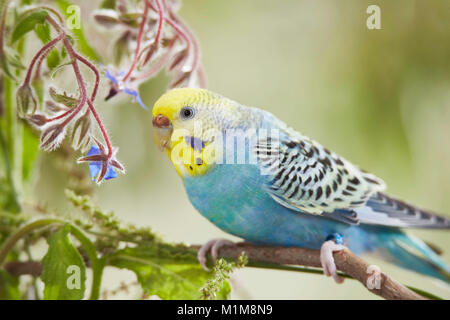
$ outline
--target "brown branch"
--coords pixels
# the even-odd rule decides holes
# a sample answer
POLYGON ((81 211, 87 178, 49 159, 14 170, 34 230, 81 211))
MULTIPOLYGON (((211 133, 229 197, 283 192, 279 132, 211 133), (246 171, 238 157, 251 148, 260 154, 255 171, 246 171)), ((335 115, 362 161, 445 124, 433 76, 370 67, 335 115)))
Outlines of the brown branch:
MULTIPOLYGON (((237 258, 243 251, 247 255, 249 262, 258 262, 279 264, 286 265, 296 265, 320 268, 320 251, 316 250, 293 247, 283 247, 257 246, 246 243, 239 243, 232 246, 224 246, 219 251, 219 256, 227 258, 237 258)), ((358 257, 348 250, 343 250, 338 252, 334 253, 335 262, 338 270, 343 272, 362 283, 369 291, 386 299, 393 300, 422 300, 426 299, 391 278, 386 274, 381 272, 379 277, 380 281, 379 289, 369 289, 366 284, 372 273, 366 273, 370 265, 362 259, 358 257)))
POLYGON ((37 261, 11 261, 13 262, 8 262, 4 264, 4 268, 7 272, 16 277, 23 275, 30 275, 34 277, 40 276, 42 272, 42 266, 41 262, 37 261))
MULTIPOLYGON (((267 263, 283 265, 295 265, 320 268, 320 254, 319 250, 315 250, 292 247, 257 246, 246 243, 239 243, 234 245, 222 247, 219 251, 219 256, 226 258, 238 258, 244 251, 247 256, 250 263, 267 263)), ((426 299, 391 278, 386 274, 381 272, 379 276, 380 281, 379 289, 370 289, 367 287, 368 279, 373 273, 366 273, 370 265, 363 260, 352 253, 348 250, 345 250, 334 253, 334 257, 337 268, 341 271, 362 283, 369 291, 386 299, 393 300, 422 300, 426 299)), ((16 261, 6 263, 4 267, 6 271, 15 276, 25 275, 40 276, 43 267, 39 261, 31 261, 21 262, 16 261)), ((200 246, 192 246, 193 249, 198 249, 200 246)))

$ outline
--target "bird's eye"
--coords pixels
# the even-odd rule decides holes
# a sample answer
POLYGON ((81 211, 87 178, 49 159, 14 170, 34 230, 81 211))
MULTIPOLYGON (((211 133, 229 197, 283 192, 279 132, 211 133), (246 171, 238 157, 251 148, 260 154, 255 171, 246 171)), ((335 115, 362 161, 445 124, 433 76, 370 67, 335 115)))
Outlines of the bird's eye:
POLYGON ((193 108, 191 107, 183 107, 181 110, 180 115, 183 120, 192 119, 195 114, 195 112, 193 108))

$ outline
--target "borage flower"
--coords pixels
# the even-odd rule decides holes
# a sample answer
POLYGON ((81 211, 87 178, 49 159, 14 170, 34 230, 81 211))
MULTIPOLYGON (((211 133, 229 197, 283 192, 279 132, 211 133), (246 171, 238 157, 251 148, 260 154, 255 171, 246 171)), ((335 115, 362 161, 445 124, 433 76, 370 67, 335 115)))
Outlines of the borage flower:
POLYGON ((103 67, 105 72, 105 76, 111 81, 111 88, 109 93, 105 100, 107 100, 113 97, 119 92, 123 92, 127 94, 132 96, 134 101, 138 103, 143 109, 148 110, 147 106, 145 105, 140 97, 136 87, 131 81, 123 81, 124 77, 125 77, 126 73, 125 71, 118 71, 110 70, 107 68, 103 67))
POLYGON ((115 159, 116 149, 110 154, 107 153, 105 148, 98 140, 94 138, 96 145, 93 145, 87 154, 83 157, 78 159, 78 163, 89 162, 89 166, 91 178, 97 183, 100 184, 103 180, 107 180, 112 179, 117 177, 116 168, 120 173, 125 173, 124 167, 115 159))

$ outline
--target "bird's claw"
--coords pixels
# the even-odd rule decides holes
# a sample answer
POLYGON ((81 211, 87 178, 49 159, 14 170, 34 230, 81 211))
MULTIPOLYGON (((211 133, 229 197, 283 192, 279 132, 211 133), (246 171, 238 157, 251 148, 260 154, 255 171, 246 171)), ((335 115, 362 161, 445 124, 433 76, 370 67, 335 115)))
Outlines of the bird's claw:
POLYGON ((231 245, 234 243, 230 241, 225 239, 213 239, 202 245, 200 249, 198 250, 197 257, 200 264, 205 271, 209 271, 209 269, 206 265, 206 261, 207 261, 206 255, 210 252, 213 260, 214 262, 217 260, 219 249, 224 246, 231 245))
POLYGON ((332 276, 335 282, 339 284, 343 283, 344 279, 337 274, 337 269, 334 261, 333 252, 340 251, 346 249, 345 245, 337 244, 332 240, 328 240, 323 243, 321 247, 320 254, 320 260, 325 276, 332 276))

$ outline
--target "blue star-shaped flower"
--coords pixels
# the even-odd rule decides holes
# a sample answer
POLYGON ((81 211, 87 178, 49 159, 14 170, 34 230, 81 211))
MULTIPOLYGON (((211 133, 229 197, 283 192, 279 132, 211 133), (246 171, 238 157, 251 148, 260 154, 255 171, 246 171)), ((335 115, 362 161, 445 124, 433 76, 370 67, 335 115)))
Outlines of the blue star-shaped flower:
POLYGON ((113 86, 112 90, 113 94, 110 93, 110 97, 121 91, 133 97, 134 101, 136 101, 143 109, 148 110, 147 106, 145 105, 139 95, 138 91, 130 86, 128 82, 123 82, 122 79, 125 75, 125 72, 118 72, 116 76, 110 71, 106 68, 104 68, 105 72, 105 76, 112 82, 113 86))
POLYGON ((94 138, 96 145, 93 145, 87 154, 83 157, 77 160, 79 163, 84 162, 89 162, 89 168, 91 177, 95 183, 100 183, 104 180, 108 180, 117 177, 116 169, 123 173, 126 172, 124 168, 115 158, 115 154, 117 150, 113 150, 112 154, 108 153, 103 145, 99 141, 94 138))
MULTIPOLYGON (((100 172, 102 168, 102 162, 95 162, 95 161, 89 163, 89 168, 91 177, 94 182, 96 181, 100 172)), ((112 179, 117 177, 117 173, 116 173, 111 165, 108 165, 106 173, 104 177, 105 181, 106 180, 112 179)), ((89 151, 86 156, 100 155, 101 154, 100 150, 97 146, 93 145, 89 151)))

